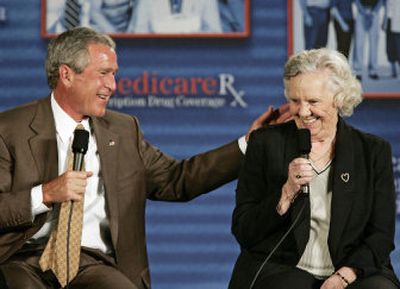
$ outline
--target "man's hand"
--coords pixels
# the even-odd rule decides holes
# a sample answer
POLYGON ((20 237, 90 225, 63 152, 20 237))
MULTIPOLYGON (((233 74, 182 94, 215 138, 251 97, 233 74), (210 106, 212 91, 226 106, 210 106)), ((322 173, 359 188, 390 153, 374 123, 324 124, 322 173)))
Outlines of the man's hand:
POLYGON ((292 119, 292 117, 289 111, 289 105, 286 103, 281 106, 277 109, 274 110, 272 106, 269 106, 267 110, 259 117, 253 122, 251 126, 246 135, 246 140, 247 142, 249 137, 251 133, 251 132, 263 126, 264 125, 279 124, 287 121, 291 119, 292 119))
POLYGON ((93 175, 93 172, 75 171, 68 171, 63 174, 55 179, 47 183, 42 185, 43 197, 43 202, 46 206, 50 207, 54 203, 59 203, 70 200, 74 201, 78 201, 82 200, 84 192, 85 192, 87 183, 87 178, 93 175))

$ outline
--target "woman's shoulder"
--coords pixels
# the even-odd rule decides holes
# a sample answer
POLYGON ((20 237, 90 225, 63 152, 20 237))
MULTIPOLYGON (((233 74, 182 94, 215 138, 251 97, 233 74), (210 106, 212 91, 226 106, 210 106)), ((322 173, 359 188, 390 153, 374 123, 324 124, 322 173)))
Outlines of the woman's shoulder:
POLYGON ((281 124, 271 125, 267 125, 260 128, 251 133, 250 138, 251 141, 255 143, 264 143, 267 141, 277 141, 286 137, 289 133, 297 131, 296 130, 296 126, 294 121, 289 121, 281 124))
POLYGON ((382 137, 377 135, 370 132, 364 131, 349 124, 345 123, 344 127, 347 132, 348 133, 345 133, 350 135, 344 138, 346 138, 350 137, 353 141, 354 144, 354 142, 358 142, 364 146, 365 146, 371 149, 381 147, 390 147, 390 143, 382 137))

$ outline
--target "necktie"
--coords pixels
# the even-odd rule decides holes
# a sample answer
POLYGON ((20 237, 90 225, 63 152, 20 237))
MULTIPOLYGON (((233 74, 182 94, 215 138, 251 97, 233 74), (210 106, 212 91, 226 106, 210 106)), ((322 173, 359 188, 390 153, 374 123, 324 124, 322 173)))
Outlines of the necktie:
POLYGON ((170 0, 171 14, 177 14, 181 12, 182 8, 182 0, 170 0))
MULTIPOLYGON (((51 233, 50 237, 39 262, 42 271, 52 270, 62 287, 65 287, 76 275, 78 271, 80 258, 83 212, 84 199, 80 201, 66 201, 61 204, 59 212, 58 223, 51 233)), ((72 170, 73 166, 73 154, 70 148, 69 150, 67 159, 68 161, 68 170, 72 170)), ((83 125, 79 124, 76 129, 84 130, 83 125)))
POLYGON ((230 1, 220 2, 220 14, 221 22, 226 28, 224 29, 230 32, 238 32, 243 31, 243 27, 240 23, 234 8, 233 8, 229 2, 230 1))
POLYGON ((66 30, 69 30, 75 27, 80 26, 80 15, 81 7, 79 1, 80 0, 66 0, 65 2, 64 15, 64 23, 66 30))

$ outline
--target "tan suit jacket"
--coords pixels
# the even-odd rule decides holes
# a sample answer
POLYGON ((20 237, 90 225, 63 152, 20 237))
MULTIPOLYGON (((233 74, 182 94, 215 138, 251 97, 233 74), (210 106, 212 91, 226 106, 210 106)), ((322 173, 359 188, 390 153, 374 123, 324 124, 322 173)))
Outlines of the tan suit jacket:
MULTIPOLYGON (((145 209, 146 199, 152 199, 172 201, 187 201, 236 178, 242 157, 236 141, 217 149, 195 156, 187 160, 179 161, 164 154, 144 140, 136 118, 108 110, 103 118, 91 118, 91 124, 96 138, 101 166, 101 173, 105 184, 107 211, 109 217, 111 236, 117 267, 140 288, 150 288, 150 282, 145 237, 145 209)), ((31 238, 45 222, 46 214, 39 215, 35 219, 31 214, 31 204, 30 191, 33 186, 45 183, 58 176, 56 132, 49 97, 48 97, 0 114, 0 264, 5 262, 31 238)))

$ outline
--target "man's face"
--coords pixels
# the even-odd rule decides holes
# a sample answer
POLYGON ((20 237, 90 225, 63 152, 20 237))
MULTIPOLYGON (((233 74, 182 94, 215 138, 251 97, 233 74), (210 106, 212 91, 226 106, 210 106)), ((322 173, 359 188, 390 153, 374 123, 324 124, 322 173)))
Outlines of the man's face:
POLYGON ((115 75, 118 69, 117 58, 115 51, 111 48, 102 44, 91 44, 88 46, 89 56, 89 63, 80 75, 72 71, 70 85, 66 99, 64 108, 69 115, 76 120, 79 121, 86 116, 102 117, 105 113, 107 104, 110 98, 114 93, 116 89, 115 75))

